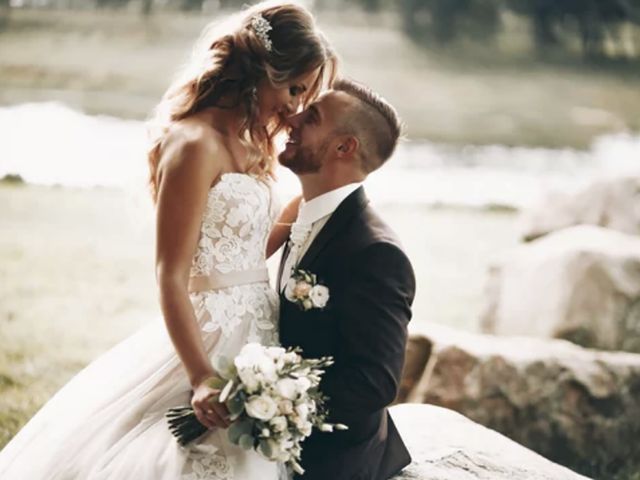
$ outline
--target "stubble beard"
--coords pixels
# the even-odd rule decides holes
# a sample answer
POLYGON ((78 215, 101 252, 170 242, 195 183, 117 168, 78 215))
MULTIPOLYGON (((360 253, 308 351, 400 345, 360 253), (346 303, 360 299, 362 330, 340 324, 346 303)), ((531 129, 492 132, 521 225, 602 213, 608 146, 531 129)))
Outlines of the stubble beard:
POLYGON ((292 157, 286 158, 280 157, 280 163, 297 175, 317 173, 322 167, 324 157, 328 148, 329 140, 325 140, 317 150, 310 147, 299 146, 292 157))

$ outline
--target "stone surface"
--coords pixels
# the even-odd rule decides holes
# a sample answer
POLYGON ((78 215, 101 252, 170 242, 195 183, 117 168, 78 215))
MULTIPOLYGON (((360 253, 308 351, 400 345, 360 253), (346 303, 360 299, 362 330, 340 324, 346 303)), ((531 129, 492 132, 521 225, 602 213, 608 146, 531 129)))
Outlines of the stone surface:
POLYGON ((423 336, 413 336, 408 339, 405 354, 405 360, 398 395, 398 399, 406 399, 410 391, 418 382, 423 375, 424 371, 432 352, 432 345, 430 340, 423 336))
POLYGON ((640 352, 640 236, 634 236, 595 226, 576 226, 553 233, 533 242, 520 245, 496 260, 490 268, 486 291, 485 304, 481 317, 481 327, 484 332, 505 335, 524 335, 548 338, 563 338, 591 348, 640 352))
POLYGON ((600 180, 575 193, 569 194, 552 194, 537 206, 523 212, 521 219, 521 234, 524 240, 532 240, 547 234, 573 225, 584 224, 596 225, 635 235, 640 234, 640 174, 600 180))
POLYGON ((484 427, 453 411, 432 405, 403 404, 392 407, 391 414, 413 458, 413 463, 392 479, 397 480, 578 480, 586 478, 552 462, 496 432, 484 427))
POLYGON ((584 349, 569 342, 522 337, 500 337, 462 332, 434 325, 430 325, 413 331, 410 341, 415 345, 427 339, 434 349, 419 381, 407 389, 407 395, 400 401, 434 404, 460 412, 472 420, 497 431, 551 460, 593 477, 608 480, 621 472, 640 471, 640 355, 620 352, 607 352, 584 349))

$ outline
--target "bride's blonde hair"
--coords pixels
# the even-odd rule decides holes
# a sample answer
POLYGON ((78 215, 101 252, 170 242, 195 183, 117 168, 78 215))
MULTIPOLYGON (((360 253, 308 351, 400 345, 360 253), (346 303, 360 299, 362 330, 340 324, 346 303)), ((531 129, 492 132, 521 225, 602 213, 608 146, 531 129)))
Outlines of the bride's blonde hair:
POLYGON ((227 108, 241 107, 243 114, 239 138, 249 153, 250 171, 259 175, 272 175, 276 164, 274 137, 284 127, 279 120, 264 128, 258 122, 257 84, 265 77, 275 86, 280 86, 294 78, 319 68, 320 74, 303 99, 303 107, 316 98, 324 84, 331 85, 336 75, 337 60, 324 36, 316 27, 313 17, 305 8, 291 3, 263 2, 231 17, 222 23, 213 23, 206 27, 195 47, 193 57, 166 92, 149 122, 152 145, 148 153, 150 175, 149 182, 153 199, 157 198, 157 172, 162 143, 172 123, 176 122, 212 106, 227 108), (259 14, 273 27, 267 33, 271 46, 252 23, 259 14))

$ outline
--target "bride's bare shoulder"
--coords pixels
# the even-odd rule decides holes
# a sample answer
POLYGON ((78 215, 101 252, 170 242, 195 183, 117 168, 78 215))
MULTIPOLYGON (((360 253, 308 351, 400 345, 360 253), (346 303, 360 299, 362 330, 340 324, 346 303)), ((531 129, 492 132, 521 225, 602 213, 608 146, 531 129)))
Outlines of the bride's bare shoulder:
POLYGON ((160 169, 183 166, 187 164, 192 167, 216 170, 223 170, 228 160, 228 153, 222 137, 219 132, 197 118, 189 118, 174 123, 170 127, 160 147, 160 169))

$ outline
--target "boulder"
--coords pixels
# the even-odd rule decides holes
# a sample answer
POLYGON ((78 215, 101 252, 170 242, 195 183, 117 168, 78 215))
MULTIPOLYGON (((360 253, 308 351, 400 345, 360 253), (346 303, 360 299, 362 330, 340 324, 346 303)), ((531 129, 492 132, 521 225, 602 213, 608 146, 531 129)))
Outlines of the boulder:
MULTIPOLYGON (((428 339, 433 350, 420 378, 399 401, 432 404, 452 409, 487 427, 497 431, 553 461, 590 476, 609 479, 621 472, 640 472, 640 354, 588 350, 562 340, 547 340, 525 337, 500 337, 462 332, 434 325, 429 325, 413 331, 409 341, 415 345, 428 339)), ((444 434, 438 430, 436 437, 444 434)))
POLYGON ((582 480, 586 478, 552 462, 496 432, 480 425, 453 411, 432 405, 414 405, 404 404, 391 407, 391 414, 412 456, 412 463, 392 480, 582 480))
POLYGON ((484 305, 480 321, 482 332, 504 335, 523 335, 547 338, 563 338, 589 348, 640 352, 640 236, 634 236, 595 226, 575 226, 548 235, 534 242, 519 245, 490 265, 484 305))
POLYGON ((595 225, 617 230, 629 234, 640 235, 640 175, 629 175, 596 181, 575 193, 567 194, 556 193, 550 195, 536 206, 522 213, 520 226, 522 238, 528 241, 535 239, 547 234, 573 225, 586 224, 595 225))
POLYGON ((408 338, 405 354, 405 358, 401 380, 398 393, 398 400, 403 401, 406 399, 410 392, 422 377, 426 366, 431 355, 432 349, 432 345, 430 340, 423 336, 414 336, 408 338))

